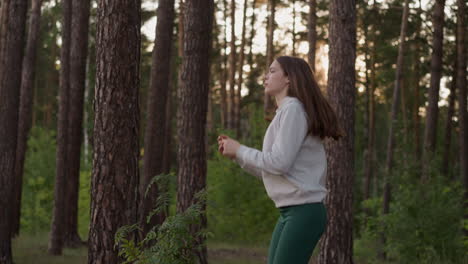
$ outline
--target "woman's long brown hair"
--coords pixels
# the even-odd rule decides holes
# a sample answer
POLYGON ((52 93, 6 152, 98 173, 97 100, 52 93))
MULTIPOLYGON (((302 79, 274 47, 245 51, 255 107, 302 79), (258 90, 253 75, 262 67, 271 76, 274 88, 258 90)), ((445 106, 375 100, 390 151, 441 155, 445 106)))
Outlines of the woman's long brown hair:
POLYGON ((313 73, 310 67, 306 61, 300 58, 288 56, 281 56, 275 59, 280 65, 286 76, 288 76, 289 82, 288 96, 295 97, 299 99, 303 104, 309 120, 309 125, 308 134, 320 137, 322 139, 330 137, 336 140, 346 135, 339 123, 336 113, 322 93, 316 81, 313 73))

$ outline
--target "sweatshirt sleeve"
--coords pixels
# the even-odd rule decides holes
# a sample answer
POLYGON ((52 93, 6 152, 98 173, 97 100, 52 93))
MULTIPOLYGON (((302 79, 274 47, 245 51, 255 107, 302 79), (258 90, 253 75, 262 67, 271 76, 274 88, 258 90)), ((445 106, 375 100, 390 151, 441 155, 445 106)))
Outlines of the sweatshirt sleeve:
POLYGON ((244 161, 239 155, 239 150, 242 148, 249 148, 245 146, 241 144, 241 145, 236 153, 236 156, 235 160, 240 166, 240 167, 250 174, 261 180, 262 180, 262 172, 260 169, 253 167, 247 165, 244 161))
POLYGON ((243 168, 245 167, 255 171, 264 171, 271 174, 280 175, 286 174, 293 164, 304 140, 307 134, 308 128, 306 115, 300 105, 291 104, 282 111, 279 122, 279 128, 270 152, 262 152, 256 149, 241 145, 236 154, 236 159, 243 168))

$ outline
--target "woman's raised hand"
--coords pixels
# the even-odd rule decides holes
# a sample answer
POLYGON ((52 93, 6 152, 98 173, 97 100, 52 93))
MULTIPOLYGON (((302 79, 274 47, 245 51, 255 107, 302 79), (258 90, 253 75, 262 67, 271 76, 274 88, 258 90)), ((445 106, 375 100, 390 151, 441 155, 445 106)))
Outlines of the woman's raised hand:
POLYGON ((236 157, 236 153, 239 147, 240 147, 240 143, 236 140, 232 139, 225 135, 222 135, 218 136, 218 146, 219 144, 218 150, 222 155, 227 157, 233 159, 236 157))

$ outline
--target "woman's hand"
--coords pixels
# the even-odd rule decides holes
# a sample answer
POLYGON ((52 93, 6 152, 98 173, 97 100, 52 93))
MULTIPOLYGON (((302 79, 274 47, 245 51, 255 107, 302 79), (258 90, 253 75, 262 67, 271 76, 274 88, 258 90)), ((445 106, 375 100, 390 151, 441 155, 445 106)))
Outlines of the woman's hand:
POLYGON ((232 139, 225 135, 222 135, 218 136, 218 145, 219 145, 218 149, 222 155, 227 157, 233 159, 236 157, 236 153, 239 147, 240 147, 240 143, 236 140, 232 139))

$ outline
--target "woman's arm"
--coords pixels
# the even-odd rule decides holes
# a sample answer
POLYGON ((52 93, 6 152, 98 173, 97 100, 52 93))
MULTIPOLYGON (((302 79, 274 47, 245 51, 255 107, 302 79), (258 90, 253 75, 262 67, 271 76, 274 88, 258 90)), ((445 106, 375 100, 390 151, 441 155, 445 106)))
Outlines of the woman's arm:
POLYGON ((256 149, 247 147, 243 145, 239 147, 236 153, 236 159, 243 168, 245 167, 255 171, 265 171, 271 174, 281 175, 287 173, 295 160, 302 144, 307 134, 308 128, 306 115, 300 105, 295 104, 291 104, 282 111, 279 122, 279 129, 273 143, 272 150, 269 152, 262 152, 256 149))
POLYGON ((263 180, 262 176, 262 172, 260 169, 253 167, 251 167, 242 162, 236 154, 235 161, 235 162, 239 164, 241 168, 250 174, 261 180, 263 180))

